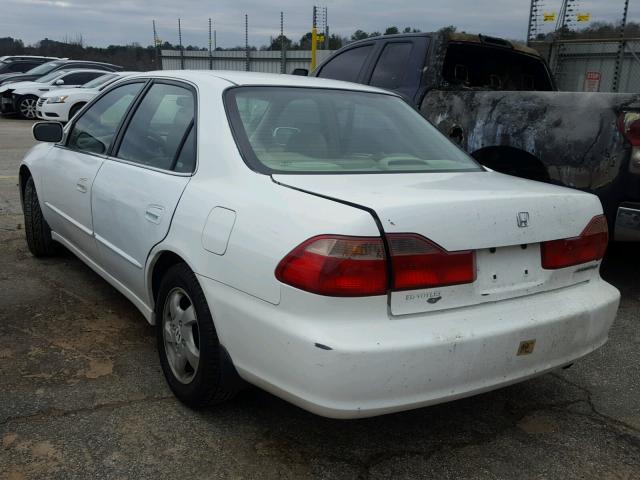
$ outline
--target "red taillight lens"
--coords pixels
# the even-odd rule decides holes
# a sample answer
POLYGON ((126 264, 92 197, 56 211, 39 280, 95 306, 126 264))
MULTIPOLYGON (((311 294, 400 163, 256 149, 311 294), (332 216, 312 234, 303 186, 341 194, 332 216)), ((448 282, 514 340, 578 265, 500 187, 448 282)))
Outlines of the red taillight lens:
POLYGON ((310 239, 301 244, 284 258, 276 268, 276 278, 282 282, 303 290, 322 295, 344 297, 381 295, 386 293, 387 287, 386 265, 383 241, 378 237, 351 237, 332 235, 322 235, 310 239))
POLYGON ((621 132, 630 143, 632 146, 636 147, 640 146, 640 113, 634 112, 628 112, 622 114, 619 119, 618 125, 621 132))
POLYGON ((608 242, 608 228, 606 219, 602 214, 593 218, 581 234, 577 237, 544 242, 541 245, 542 267, 545 269, 556 269, 563 268, 602 259, 605 253, 608 242))
POLYGON ((474 281, 476 273, 474 252, 470 251, 447 252, 420 235, 414 234, 391 234, 387 236, 391 252, 394 279, 393 284, 393 290, 407 290, 470 283, 474 281))

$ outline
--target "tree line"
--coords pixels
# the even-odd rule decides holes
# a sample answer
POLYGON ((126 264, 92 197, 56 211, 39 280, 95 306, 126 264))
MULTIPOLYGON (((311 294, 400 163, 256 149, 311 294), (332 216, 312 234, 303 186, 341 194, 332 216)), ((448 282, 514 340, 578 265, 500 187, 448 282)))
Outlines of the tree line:
MULTIPOLYGON (((106 47, 86 46, 81 36, 70 38, 66 36, 63 42, 46 38, 31 45, 25 45, 22 40, 9 37, 0 38, 0 55, 40 55, 78 59, 88 59, 116 64, 128 70, 152 70, 159 69, 158 60, 158 50, 168 50, 179 49, 179 45, 164 41, 157 49, 152 45, 145 46, 135 43, 124 45, 110 45, 106 47)), ((585 28, 578 30, 566 29, 562 31, 539 35, 537 40, 550 41, 556 36, 560 35, 564 38, 618 38, 620 34, 620 26, 612 23, 594 22, 585 28)), ((396 26, 389 26, 382 32, 378 31, 368 32, 358 29, 349 36, 331 34, 320 48, 336 50, 351 42, 381 35, 391 35, 401 33, 417 33, 421 30, 411 27, 406 27, 401 30, 396 26)), ((295 41, 285 36, 272 37, 269 43, 260 47, 250 46, 250 50, 279 50, 283 47, 288 50, 311 50, 311 32, 307 32, 299 40, 295 41)), ((640 37, 640 23, 630 22, 625 29, 625 37, 640 37)), ((240 45, 229 48, 216 47, 216 50, 244 50, 245 46, 240 45)), ((188 45, 183 48, 187 51, 207 49, 200 46, 188 45)), ((455 32, 454 25, 445 28, 455 32)))

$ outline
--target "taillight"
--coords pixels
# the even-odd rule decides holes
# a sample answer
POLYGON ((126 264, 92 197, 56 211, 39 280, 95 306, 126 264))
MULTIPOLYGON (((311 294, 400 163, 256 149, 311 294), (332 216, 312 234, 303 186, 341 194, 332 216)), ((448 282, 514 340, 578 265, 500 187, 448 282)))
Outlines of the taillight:
POLYGON ((542 267, 545 269, 558 269, 602 259, 605 253, 608 242, 608 228, 606 219, 602 214, 593 218, 578 237, 542 242, 541 247, 542 267))
POLYGON ((393 290, 408 290, 461 284, 474 282, 476 273, 475 264, 475 257, 473 251, 466 251, 448 252, 418 234, 387 234, 391 253, 393 273, 393 290))
POLYGON ((277 279, 284 283, 306 291, 322 295, 344 297, 383 295, 389 290, 408 290, 469 283, 475 281, 475 257, 473 251, 448 252, 418 234, 389 234, 387 238, 391 254, 391 265, 393 273, 393 284, 389 285, 384 244, 380 237, 353 237, 334 235, 322 235, 311 238, 297 247, 278 264, 275 274, 277 279))
POLYGON ((276 268, 276 278, 282 282, 303 290, 322 295, 344 297, 381 295, 387 292, 387 277, 384 247, 382 239, 378 237, 350 237, 334 235, 321 235, 310 239, 301 244, 285 257, 276 268))
POLYGON ((630 143, 632 146, 636 147, 640 146, 640 113, 636 112, 625 112, 619 117, 618 126, 621 132, 630 143))

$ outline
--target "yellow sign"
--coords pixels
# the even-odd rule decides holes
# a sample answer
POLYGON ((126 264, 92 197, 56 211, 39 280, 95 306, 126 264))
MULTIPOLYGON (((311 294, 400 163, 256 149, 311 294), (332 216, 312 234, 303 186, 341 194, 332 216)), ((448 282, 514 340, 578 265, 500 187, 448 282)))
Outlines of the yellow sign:
POLYGON ((544 12, 543 17, 544 22, 555 22, 556 20, 556 12, 544 12))
POLYGON ((590 21, 591 13, 577 13, 576 16, 577 21, 580 22, 588 22, 590 21))
POLYGON ((317 41, 320 42, 324 42, 325 38, 326 37, 322 34, 318 34, 317 37, 317 41))

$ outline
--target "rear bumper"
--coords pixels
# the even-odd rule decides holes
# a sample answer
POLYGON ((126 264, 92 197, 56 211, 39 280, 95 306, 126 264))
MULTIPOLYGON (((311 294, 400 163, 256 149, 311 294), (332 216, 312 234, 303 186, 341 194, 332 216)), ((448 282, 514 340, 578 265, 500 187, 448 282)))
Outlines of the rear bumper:
POLYGON ((555 291, 487 304, 427 314, 393 317, 387 315, 386 297, 370 297, 366 308, 349 309, 343 300, 313 296, 284 286, 281 306, 274 306, 201 276, 200 282, 211 305, 218 333, 241 377, 303 408, 323 416, 338 418, 366 417, 425 406, 468 396, 520 381, 572 362, 596 349, 605 343, 619 304, 619 292, 604 281, 598 280, 555 291), (535 340, 535 347, 531 354, 517 355, 521 342, 535 340))
POLYGON ((615 232, 614 239, 617 241, 631 241, 633 242, 640 241, 640 203, 628 203, 626 204, 622 204, 618 209, 615 224, 615 232))

